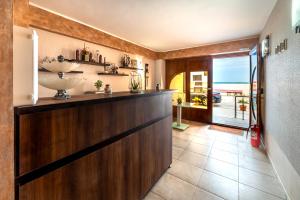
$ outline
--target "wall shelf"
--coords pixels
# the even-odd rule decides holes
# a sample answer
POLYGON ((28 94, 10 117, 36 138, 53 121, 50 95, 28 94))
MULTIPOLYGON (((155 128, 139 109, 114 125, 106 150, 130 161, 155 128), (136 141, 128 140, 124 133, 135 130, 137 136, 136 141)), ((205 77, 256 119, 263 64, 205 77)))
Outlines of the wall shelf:
POLYGON ((129 67, 121 66, 118 68, 123 69, 137 70, 144 70, 142 69, 133 67, 129 67))
POLYGON ((92 62, 84 61, 70 60, 70 61, 79 63, 80 64, 92 65, 99 66, 110 66, 110 64, 106 63, 105 64, 103 63, 92 62))
POLYGON ((127 74, 122 73, 114 74, 116 73, 111 73, 99 72, 98 75, 102 75, 113 76, 130 76, 127 74))
MULTIPOLYGON (((41 72, 53 73, 55 72, 52 72, 44 68, 39 68, 38 71, 41 72)), ((69 71, 71 72, 66 72, 68 73, 77 74, 81 74, 85 72, 81 71, 69 71)))

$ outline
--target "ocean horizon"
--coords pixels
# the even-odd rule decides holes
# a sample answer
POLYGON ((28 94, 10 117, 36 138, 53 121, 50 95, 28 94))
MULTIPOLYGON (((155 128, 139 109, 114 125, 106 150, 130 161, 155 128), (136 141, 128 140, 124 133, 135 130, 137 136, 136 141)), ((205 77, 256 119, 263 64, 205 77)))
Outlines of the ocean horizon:
POLYGON ((213 82, 213 84, 250 84, 250 82, 213 82))

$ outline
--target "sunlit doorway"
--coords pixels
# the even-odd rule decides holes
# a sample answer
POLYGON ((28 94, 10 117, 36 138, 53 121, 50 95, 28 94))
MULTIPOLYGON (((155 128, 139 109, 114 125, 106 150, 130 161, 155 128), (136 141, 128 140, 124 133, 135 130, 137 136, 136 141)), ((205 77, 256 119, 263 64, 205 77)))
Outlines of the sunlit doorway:
POLYGON ((250 90, 250 67, 249 56, 240 56, 236 57, 232 57, 218 58, 213 59, 213 123, 243 128, 248 128, 249 124, 249 114, 250 106, 249 102, 250 90))

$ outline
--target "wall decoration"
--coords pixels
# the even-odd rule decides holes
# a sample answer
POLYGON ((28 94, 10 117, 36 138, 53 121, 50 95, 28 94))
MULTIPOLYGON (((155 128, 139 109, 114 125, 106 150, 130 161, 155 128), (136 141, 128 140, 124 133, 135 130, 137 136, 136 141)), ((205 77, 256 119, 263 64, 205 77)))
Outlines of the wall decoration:
POLYGON ((56 77, 45 75, 39 77, 39 84, 49 89, 57 90, 57 92, 54 97, 56 99, 62 99, 60 100, 68 99, 71 97, 67 92, 68 89, 71 89, 81 84, 83 80, 83 79, 75 77, 64 77, 65 73, 69 72, 80 66, 80 64, 74 61, 70 61, 66 59, 61 55, 56 58, 52 58, 46 57, 43 60, 41 64, 42 67, 47 70, 54 73, 57 73, 58 77, 56 77))
POLYGON ((137 60, 135 59, 131 59, 131 67, 133 68, 137 68, 137 60))
POLYGON ((283 52, 287 50, 288 46, 288 41, 289 40, 285 39, 277 45, 275 49, 275 54, 278 54, 283 52))
POLYGON ((121 66, 125 67, 129 67, 129 66, 131 62, 131 61, 130 57, 126 54, 121 58, 121 66))
POLYGON ((262 41, 261 46, 261 54, 262 58, 263 58, 269 55, 270 53, 270 35, 267 35, 265 39, 262 41))
POLYGON ((147 89, 149 76, 149 64, 146 63, 145 66, 144 81, 146 82, 144 83, 145 91, 147 89))

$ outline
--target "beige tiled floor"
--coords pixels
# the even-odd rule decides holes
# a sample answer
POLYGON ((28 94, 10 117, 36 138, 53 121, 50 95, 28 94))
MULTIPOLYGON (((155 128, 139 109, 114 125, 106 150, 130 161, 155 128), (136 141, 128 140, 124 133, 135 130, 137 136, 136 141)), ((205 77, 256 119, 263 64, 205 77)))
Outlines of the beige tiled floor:
POLYGON ((190 128, 183 132, 173 130, 173 162, 170 168, 161 178, 148 194, 145 200, 216 200, 224 199, 237 200, 275 200, 286 199, 286 195, 273 170, 272 166, 263 150, 252 148, 244 137, 218 131, 210 130, 208 125, 195 123, 191 123, 190 128))

